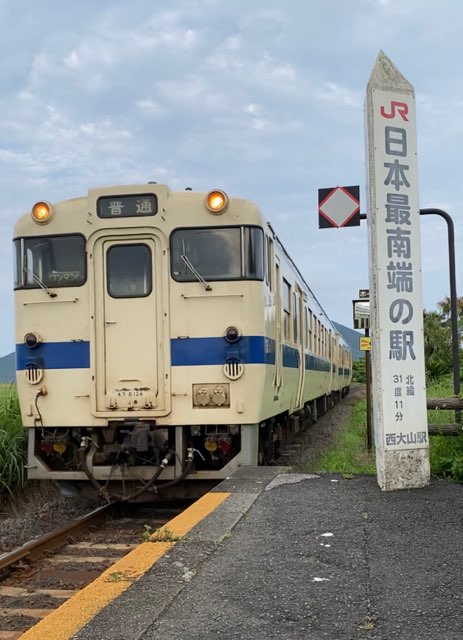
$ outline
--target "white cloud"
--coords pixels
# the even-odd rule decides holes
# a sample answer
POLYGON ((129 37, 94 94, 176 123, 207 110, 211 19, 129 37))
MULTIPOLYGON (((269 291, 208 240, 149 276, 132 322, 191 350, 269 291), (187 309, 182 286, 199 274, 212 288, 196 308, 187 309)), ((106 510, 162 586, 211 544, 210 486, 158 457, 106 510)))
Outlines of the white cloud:
POLYGON ((79 55, 76 50, 72 50, 69 54, 64 57, 63 62, 64 65, 71 68, 76 69, 80 67, 82 63, 80 58, 79 55))
POLYGON ((364 99, 364 95, 359 91, 353 91, 347 87, 338 85, 334 82, 328 82, 321 87, 314 89, 314 96, 317 100, 335 103, 338 106, 343 106, 357 110, 361 109, 364 99))

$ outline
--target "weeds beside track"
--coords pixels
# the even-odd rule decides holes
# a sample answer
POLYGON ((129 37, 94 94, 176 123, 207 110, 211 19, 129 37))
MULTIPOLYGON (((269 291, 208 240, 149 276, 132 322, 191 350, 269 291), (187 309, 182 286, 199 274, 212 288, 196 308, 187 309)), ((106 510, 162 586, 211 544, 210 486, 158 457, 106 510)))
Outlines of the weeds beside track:
POLYGON ((19 404, 15 385, 0 385, 0 494, 12 494, 25 484, 25 466, 27 459, 27 432, 22 426, 19 404))

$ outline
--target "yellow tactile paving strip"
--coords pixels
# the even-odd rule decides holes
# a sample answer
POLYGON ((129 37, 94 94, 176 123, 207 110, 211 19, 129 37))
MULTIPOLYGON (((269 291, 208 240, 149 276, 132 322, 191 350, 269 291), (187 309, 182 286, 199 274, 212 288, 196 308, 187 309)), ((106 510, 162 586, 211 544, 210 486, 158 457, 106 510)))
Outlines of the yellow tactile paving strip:
MULTIPOLYGON (((77 593, 20 637, 21 640, 68 640, 110 602, 121 594, 173 546, 175 542, 150 542, 143 542, 135 549, 112 565, 93 582, 77 593)), ((208 493, 160 530, 168 530, 167 538, 181 538, 229 497, 230 493, 208 493)))

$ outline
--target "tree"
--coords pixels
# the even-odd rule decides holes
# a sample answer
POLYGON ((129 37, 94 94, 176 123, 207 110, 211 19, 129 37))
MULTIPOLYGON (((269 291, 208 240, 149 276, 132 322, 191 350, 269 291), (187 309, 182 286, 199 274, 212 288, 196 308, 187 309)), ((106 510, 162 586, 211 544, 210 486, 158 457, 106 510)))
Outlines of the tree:
POLYGON ((427 376, 433 378, 450 373, 452 368, 451 331, 447 320, 444 314, 435 311, 431 312, 424 311, 423 322, 424 320, 424 342, 425 362, 426 372, 427 376))
MULTIPOLYGON (((451 301, 449 296, 445 296, 442 300, 437 303, 437 305, 440 310, 442 315, 445 320, 450 320, 451 305, 451 301)), ((457 297, 457 315, 460 320, 463 316, 463 297, 457 297)))
MULTIPOLYGON (((442 300, 437 303, 437 305, 441 312, 444 321, 450 326, 451 318, 451 301, 449 296, 445 296, 442 300)), ((463 297, 457 297, 456 303, 457 311, 457 320, 459 336, 461 341, 463 334, 463 297)))

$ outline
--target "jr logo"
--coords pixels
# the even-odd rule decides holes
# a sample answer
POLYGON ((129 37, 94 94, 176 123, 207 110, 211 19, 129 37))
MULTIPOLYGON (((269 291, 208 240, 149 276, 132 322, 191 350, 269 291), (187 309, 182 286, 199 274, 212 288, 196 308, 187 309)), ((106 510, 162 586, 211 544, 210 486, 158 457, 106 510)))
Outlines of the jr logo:
POLYGON ((390 106, 390 113, 386 113, 384 106, 381 106, 380 111, 381 115, 386 118, 391 119, 395 117, 397 112, 404 121, 409 121, 407 116, 408 112, 408 106, 406 103, 394 101, 391 101, 390 106))

